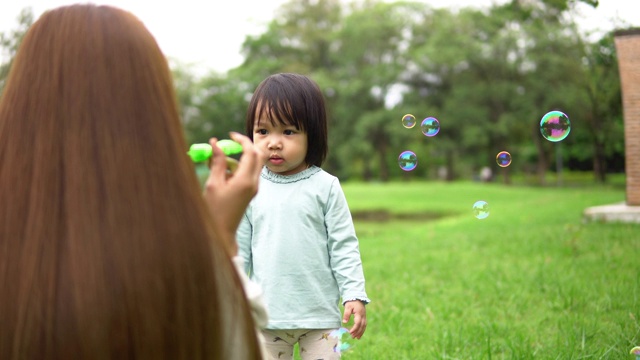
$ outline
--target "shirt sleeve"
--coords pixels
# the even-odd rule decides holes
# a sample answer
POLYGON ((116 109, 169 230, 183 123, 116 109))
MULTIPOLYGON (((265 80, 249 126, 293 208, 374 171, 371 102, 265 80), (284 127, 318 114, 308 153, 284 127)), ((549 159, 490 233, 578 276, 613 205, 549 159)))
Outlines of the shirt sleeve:
POLYGON ((327 227, 330 262, 333 273, 339 287, 343 303, 347 301, 359 300, 367 304, 371 301, 367 296, 365 289, 365 282, 361 258, 359 250, 359 245, 352 219, 344 193, 336 177, 332 183, 325 211, 325 222, 327 227))

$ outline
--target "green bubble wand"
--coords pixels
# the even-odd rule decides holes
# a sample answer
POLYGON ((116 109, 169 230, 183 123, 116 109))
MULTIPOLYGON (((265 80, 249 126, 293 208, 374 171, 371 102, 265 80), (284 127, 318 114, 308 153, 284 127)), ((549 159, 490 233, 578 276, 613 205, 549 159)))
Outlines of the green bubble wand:
MULTIPOLYGON (((224 139, 217 142, 217 146, 222 149, 223 152, 226 156, 227 168, 232 172, 236 170, 238 166, 238 160, 229 156, 242 154, 242 145, 232 140, 224 139)), ((213 149, 211 145, 207 143, 196 143, 191 145, 189 150, 187 153, 194 163, 207 161, 213 156, 213 149)))

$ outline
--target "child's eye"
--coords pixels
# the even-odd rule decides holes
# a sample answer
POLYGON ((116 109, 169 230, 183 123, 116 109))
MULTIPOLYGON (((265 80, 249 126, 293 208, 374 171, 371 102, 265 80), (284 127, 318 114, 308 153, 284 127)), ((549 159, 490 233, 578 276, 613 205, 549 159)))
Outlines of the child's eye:
POLYGON ((284 134, 287 135, 292 135, 296 132, 294 130, 286 129, 288 130, 284 130, 284 134))
POLYGON ((261 135, 265 135, 267 134, 267 130, 263 129, 259 129, 254 132, 261 135))

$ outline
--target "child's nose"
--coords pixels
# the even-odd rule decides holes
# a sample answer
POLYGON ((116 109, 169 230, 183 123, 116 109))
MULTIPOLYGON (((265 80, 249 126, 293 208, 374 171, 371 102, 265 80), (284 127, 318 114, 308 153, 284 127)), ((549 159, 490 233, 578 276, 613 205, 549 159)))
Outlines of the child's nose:
POLYGON ((268 143, 268 149, 271 150, 281 149, 282 146, 280 141, 279 138, 275 137, 275 138, 270 139, 268 143))

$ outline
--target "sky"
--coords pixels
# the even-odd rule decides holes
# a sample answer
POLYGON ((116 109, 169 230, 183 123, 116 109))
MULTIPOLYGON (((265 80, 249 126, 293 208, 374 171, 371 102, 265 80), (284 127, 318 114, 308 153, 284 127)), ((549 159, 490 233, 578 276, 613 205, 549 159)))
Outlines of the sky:
MULTIPOLYGON (((223 73, 241 64, 243 59, 239 49, 247 35, 257 35, 265 31, 267 23, 274 18, 277 9, 288 0, 243 0, 225 1, 181 0, 177 2, 165 2, 159 1, 152 5, 149 0, 95 0, 91 3, 111 5, 130 11, 138 17, 155 37, 162 51, 169 57, 189 66, 197 74, 203 75, 212 70, 223 73)), ((595 9, 581 4, 578 8, 580 15, 576 17, 576 22, 587 32, 601 33, 615 28, 621 21, 628 25, 640 27, 640 2, 636 0, 600 0, 599 6, 595 9)), ((27 7, 31 8, 36 19, 46 10, 65 5, 87 1, 75 0, 6 0, 0 7, 0 32, 5 32, 17 28, 17 17, 21 10, 27 7)), ((503 3, 507 0, 420 0, 434 7, 458 8, 467 6, 487 7, 495 3, 503 3)))

